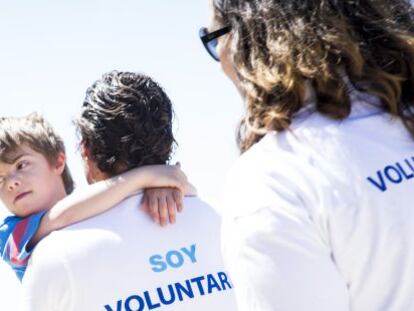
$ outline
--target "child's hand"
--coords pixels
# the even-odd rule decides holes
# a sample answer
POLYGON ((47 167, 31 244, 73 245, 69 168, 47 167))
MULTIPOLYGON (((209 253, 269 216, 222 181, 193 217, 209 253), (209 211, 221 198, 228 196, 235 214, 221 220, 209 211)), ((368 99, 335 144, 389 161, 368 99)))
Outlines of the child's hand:
POLYGON ((167 225, 168 221, 172 224, 176 222, 176 211, 181 212, 183 209, 183 192, 176 188, 151 188, 149 189, 145 189, 143 198, 141 204, 145 211, 149 213, 153 220, 163 226, 167 225))
MULTIPOLYGON (((185 196, 197 196, 197 191, 193 184, 191 184, 187 179, 185 185, 185 187, 181 190, 183 191, 185 196)), ((181 168, 181 166, 180 162, 176 162, 176 167, 181 168)))
POLYGON ((197 196, 197 191, 195 187, 189 182, 187 182, 185 187, 184 190, 184 195, 187 196, 197 196))

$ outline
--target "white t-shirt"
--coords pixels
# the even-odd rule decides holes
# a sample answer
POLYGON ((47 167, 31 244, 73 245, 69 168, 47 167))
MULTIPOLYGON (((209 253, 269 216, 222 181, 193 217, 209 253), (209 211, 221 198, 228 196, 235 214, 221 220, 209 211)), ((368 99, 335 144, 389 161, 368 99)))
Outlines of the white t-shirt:
POLYGON ((395 310, 414 310, 414 141, 401 122, 378 108, 379 102, 376 98, 353 91, 351 97, 353 103, 351 116, 343 121, 336 121, 309 110, 301 112, 292 124, 291 130, 281 133, 270 133, 241 156, 229 174, 224 210, 223 231, 223 250, 226 264, 234 283, 239 310, 305 310, 325 311, 358 310, 362 311, 395 310))
POLYGON ((54 232, 39 243, 34 251, 23 281, 22 310, 33 311, 89 311, 98 310, 113 311, 150 310, 154 309, 169 310, 235 310, 235 303, 232 289, 233 285, 223 267, 219 234, 220 220, 217 214, 207 205, 197 198, 184 198, 184 211, 178 215, 176 224, 162 228, 151 220, 148 215, 139 208, 141 198, 139 194, 128 199, 116 207, 103 214, 62 230, 54 232))

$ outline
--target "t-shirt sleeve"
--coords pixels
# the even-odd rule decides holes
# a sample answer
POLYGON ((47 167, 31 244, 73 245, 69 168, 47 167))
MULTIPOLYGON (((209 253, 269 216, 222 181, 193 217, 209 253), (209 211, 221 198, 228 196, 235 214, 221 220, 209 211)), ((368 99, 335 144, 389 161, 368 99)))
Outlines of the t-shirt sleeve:
POLYGON ((10 265, 15 272, 18 278, 22 280, 31 254, 31 250, 28 250, 28 244, 38 229, 42 216, 47 212, 43 211, 25 218, 14 216, 7 217, 0 226, 0 250, 2 259, 10 265))
POLYGON ((342 310, 349 310, 349 300, 346 282, 339 272, 333 260, 329 244, 316 215, 308 210, 305 196, 300 189, 310 188, 298 173, 286 168, 286 164, 281 161, 279 167, 262 168, 254 165, 237 165, 229 175, 224 202, 224 217, 222 230, 223 252, 227 268, 233 281, 239 310, 259 310, 263 311, 278 310, 342 310))

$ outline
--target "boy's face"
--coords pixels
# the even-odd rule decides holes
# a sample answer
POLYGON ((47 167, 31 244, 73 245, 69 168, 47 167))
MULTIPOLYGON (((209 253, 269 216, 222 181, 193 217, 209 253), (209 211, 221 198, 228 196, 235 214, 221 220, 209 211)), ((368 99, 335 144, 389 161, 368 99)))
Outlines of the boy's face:
POLYGON ((24 143, 19 149, 14 152, 8 157, 12 159, 11 164, 0 162, 0 198, 9 210, 17 216, 24 217, 50 208, 65 196, 65 192, 61 176, 65 165, 65 157, 63 153, 60 154, 54 165, 50 165, 45 156, 35 151, 24 143))

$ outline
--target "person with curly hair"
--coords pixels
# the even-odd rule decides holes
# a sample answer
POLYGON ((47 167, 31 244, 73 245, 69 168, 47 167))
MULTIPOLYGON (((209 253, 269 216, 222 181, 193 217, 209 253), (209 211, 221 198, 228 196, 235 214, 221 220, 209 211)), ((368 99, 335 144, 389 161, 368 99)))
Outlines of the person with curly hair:
POLYGON ((242 154, 230 171, 224 207, 223 242, 224 256, 235 287, 239 310, 414 310, 414 279, 409 276, 414 273, 414 140, 414 10, 409 0, 317 0, 211 0, 212 20, 209 28, 200 29, 200 37, 210 55, 221 64, 223 71, 234 83, 243 98, 246 111, 238 129, 238 144, 242 154))
MULTIPOLYGON (((66 162, 65 147, 63 141, 45 118, 35 112, 23 117, 0 117, 0 200, 12 215, 6 218, 0 222, 0 256, 15 272, 20 281, 23 277, 32 252, 38 242, 53 231, 60 229, 102 213, 115 206, 128 197, 147 188, 162 187, 157 189, 164 191, 169 195, 155 194, 154 198, 172 198, 176 191, 182 191, 188 194, 193 190, 186 177, 177 165, 150 165, 132 169, 124 174, 118 174, 112 178, 83 187, 82 191, 74 192, 74 182, 66 162)), ((167 206, 158 205, 156 209, 158 218, 165 212, 170 217, 175 217, 175 208, 171 213, 167 206)), ((181 212, 182 199, 179 195, 175 200, 176 205, 181 212)), ((152 215, 155 208, 145 209, 152 215)))
MULTIPOLYGON (((224 268, 220 248, 220 219, 211 207, 195 196, 184 198, 183 203, 185 210, 176 221, 175 225, 162 228, 149 219, 144 210, 137 210, 136 202, 144 198, 140 193, 125 200, 108 211, 95 217, 53 233, 41 241, 34 250, 22 284, 22 310, 31 311, 56 310, 69 311, 110 310, 150 310, 155 308, 168 307, 175 310, 235 310, 232 284, 224 268)), ((142 167, 169 163, 175 142, 172 130, 173 111, 171 101, 159 84, 146 75, 130 72, 113 71, 105 74, 87 90, 80 116, 76 122, 81 141, 81 151, 88 183, 110 180, 114 176, 120 176, 120 183, 126 174, 142 167)), ((169 196, 145 193, 147 210, 155 206, 160 210, 174 208, 173 198, 169 201, 169 196)))

